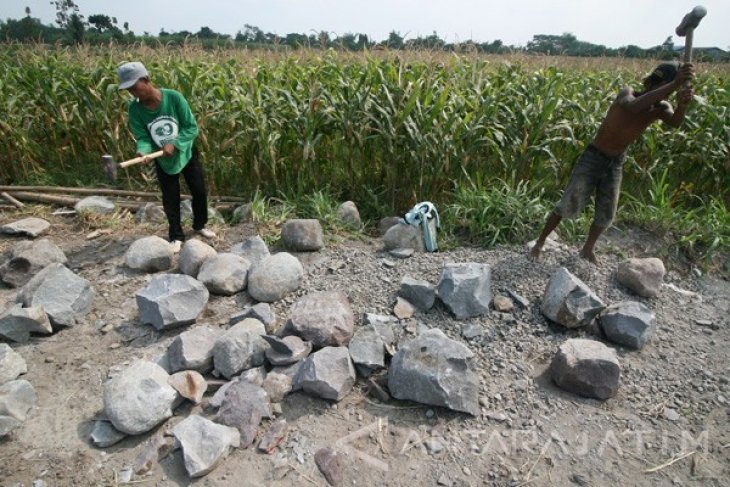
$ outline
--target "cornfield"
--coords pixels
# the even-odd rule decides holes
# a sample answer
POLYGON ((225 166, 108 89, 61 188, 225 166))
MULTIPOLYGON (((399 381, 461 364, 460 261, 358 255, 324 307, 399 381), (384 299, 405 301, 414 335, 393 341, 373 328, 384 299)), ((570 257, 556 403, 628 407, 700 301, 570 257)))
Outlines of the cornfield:
MULTIPOLYGON (((250 197, 259 193, 297 197, 326 189, 342 200, 351 199, 370 212, 387 209, 400 212, 421 199, 447 204, 455 189, 473 181, 484 187, 497 180, 536 185, 557 197, 576 158, 590 140, 620 86, 627 84, 637 87, 654 62, 616 59, 583 60, 388 53, 353 55, 317 51, 301 54, 185 49, 54 48, 5 45, 0 47, 0 112, 0 181, 5 184, 97 185, 105 182, 99 156, 109 153, 119 161, 134 155, 134 143, 127 128, 126 105, 130 95, 116 90, 116 67, 126 60, 141 60, 147 65, 155 85, 177 89, 188 99, 202 129, 198 140, 212 193, 250 197)), ((653 182, 664 175, 671 191, 668 197, 677 204, 695 205, 711 194, 728 206, 730 179, 730 75, 726 65, 697 67, 696 99, 681 130, 666 129, 655 123, 630 150, 624 177, 624 191, 638 199, 651 191, 653 182)), ((128 169, 119 184, 133 189, 152 184, 137 167, 128 169)))

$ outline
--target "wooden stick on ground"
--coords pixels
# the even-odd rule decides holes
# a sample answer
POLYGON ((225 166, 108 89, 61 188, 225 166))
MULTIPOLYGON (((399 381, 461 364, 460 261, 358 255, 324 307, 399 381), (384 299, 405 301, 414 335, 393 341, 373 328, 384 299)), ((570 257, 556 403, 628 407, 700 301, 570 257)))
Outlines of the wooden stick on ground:
POLYGON ((691 451, 691 452, 681 455, 665 463, 655 467, 645 470, 644 469, 644 473, 653 473, 663 469, 675 463, 696 453, 698 451, 691 451))
MULTIPOLYGON (((105 188, 86 188, 70 187, 48 186, 22 186, 0 185, 0 191, 7 191, 11 192, 22 191, 26 191, 38 193, 63 193, 74 194, 97 195, 127 196, 138 197, 144 197, 157 199, 161 196, 156 192, 135 191, 127 190, 121 190, 105 188)), ((209 200, 214 200, 230 202, 246 202, 245 198, 230 196, 209 196, 209 200)), ((181 198, 188 198, 191 196, 186 194, 181 194, 181 198)))
POLYGON ((2 191, 4 192, 0 192, 0 196, 1 196, 6 200, 18 208, 24 208, 25 205, 6 192, 2 191))

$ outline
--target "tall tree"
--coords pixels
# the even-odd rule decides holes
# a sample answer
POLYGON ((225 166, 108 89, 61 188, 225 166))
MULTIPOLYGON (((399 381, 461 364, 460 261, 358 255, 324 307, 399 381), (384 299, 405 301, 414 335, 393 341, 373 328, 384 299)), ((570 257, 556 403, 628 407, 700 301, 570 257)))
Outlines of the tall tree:
POLYGON ((83 42, 85 27, 84 17, 79 12, 79 8, 73 0, 54 0, 49 3, 56 7, 56 23, 62 28, 66 30, 73 43, 79 43, 83 42))

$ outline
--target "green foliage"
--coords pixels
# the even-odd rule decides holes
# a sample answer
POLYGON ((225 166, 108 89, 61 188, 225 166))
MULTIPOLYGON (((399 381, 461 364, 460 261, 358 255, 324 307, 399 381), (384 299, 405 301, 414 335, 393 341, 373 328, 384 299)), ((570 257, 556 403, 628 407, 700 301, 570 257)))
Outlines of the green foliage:
POLYGON ((455 188, 452 203, 448 204, 442 216, 447 231, 460 235, 473 243, 491 247, 498 244, 505 244, 530 240, 536 233, 550 208, 546 206, 542 189, 531 186, 526 180, 515 183, 496 179, 487 182, 483 185, 471 183, 455 188))

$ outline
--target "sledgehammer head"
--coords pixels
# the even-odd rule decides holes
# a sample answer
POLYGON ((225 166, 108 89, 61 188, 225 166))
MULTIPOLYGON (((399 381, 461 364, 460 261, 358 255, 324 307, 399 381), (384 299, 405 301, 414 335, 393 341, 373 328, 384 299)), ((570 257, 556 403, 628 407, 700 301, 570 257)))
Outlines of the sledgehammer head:
POLYGON ((688 30, 692 30, 696 28, 699 24, 702 19, 707 13, 706 7, 701 6, 697 6, 684 16, 684 17, 679 25, 675 30, 676 34, 682 37, 686 35, 688 30))
POLYGON ((102 166, 106 176, 107 176, 108 180, 112 183, 116 182, 117 174, 117 166, 112 156, 110 155, 102 155, 102 166))

